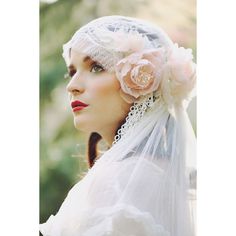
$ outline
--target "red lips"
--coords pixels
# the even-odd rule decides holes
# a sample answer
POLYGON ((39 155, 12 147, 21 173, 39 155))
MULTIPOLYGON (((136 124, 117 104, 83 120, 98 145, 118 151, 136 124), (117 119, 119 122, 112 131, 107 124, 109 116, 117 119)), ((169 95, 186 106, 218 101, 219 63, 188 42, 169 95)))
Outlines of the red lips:
POLYGON ((71 106, 73 110, 73 112, 81 110, 89 105, 87 104, 86 104, 78 100, 74 101, 71 103, 71 106))

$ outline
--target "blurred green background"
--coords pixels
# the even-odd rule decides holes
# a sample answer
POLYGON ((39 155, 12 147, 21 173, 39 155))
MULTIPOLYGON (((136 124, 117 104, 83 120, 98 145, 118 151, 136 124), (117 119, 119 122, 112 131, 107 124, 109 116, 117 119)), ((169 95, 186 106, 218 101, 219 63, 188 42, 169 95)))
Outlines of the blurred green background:
MULTIPOLYGON (((182 46, 192 48, 196 58, 196 4, 195 0, 121 0, 117 1, 107 0, 52 0, 50 1, 40 1, 40 223, 45 222, 51 214, 55 214, 58 210, 69 190, 81 177, 87 169, 86 156, 86 145, 87 139, 86 135, 76 130, 73 125, 73 117, 66 91, 66 87, 67 81, 63 78, 66 72, 66 68, 62 55, 62 45, 67 42, 77 29, 91 20, 98 17, 106 15, 122 15, 136 17, 151 21, 164 29, 170 36, 174 42, 178 42, 182 46)), ((196 131, 196 98, 191 103, 188 110, 194 128, 196 131)))

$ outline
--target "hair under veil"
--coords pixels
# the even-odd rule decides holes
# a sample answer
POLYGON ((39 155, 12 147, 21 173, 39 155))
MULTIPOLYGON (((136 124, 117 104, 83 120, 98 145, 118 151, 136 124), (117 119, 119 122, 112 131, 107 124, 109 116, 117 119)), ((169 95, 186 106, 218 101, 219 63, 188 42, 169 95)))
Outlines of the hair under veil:
POLYGON ((105 235, 120 236, 191 236, 195 235, 194 203, 195 199, 195 185, 193 179, 196 168, 195 158, 196 150, 195 136, 186 111, 189 101, 194 95, 196 76, 192 54, 190 49, 185 49, 173 43, 161 29, 144 21, 129 17, 115 16, 105 16, 97 19, 89 23, 77 31, 69 42, 64 45, 63 55, 67 64, 69 60, 69 49, 72 48, 88 55, 94 60, 99 62, 111 73, 115 72, 121 84, 120 94, 128 102, 132 104, 125 123, 123 124, 115 137, 112 147, 101 156, 83 179, 72 188, 56 216, 51 216, 47 223, 42 226, 42 231, 54 236, 65 235, 101 236, 105 235), (140 72, 142 65, 148 66, 148 73, 143 72, 140 81, 133 81, 140 72), (136 82, 144 89, 137 87, 136 82), (139 65, 139 70, 133 67, 139 65), (128 82, 128 77, 134 79, 128 82))

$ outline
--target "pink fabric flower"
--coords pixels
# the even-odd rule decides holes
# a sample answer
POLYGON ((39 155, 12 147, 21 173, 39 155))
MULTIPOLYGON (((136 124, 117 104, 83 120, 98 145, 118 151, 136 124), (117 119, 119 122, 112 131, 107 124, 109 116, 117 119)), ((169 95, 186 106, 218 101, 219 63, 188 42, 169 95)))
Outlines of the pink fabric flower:
POLYGON ((192 90, 194 89, 196 81, 196 66, 193 60, 192 49, 186 49, 182 47, 178 47, 175 43, 169 52, 168 59, 165 71, 165 74, 162 82, 161 89, 165 102, 169 105, 175 104, 180 102, 188 98, 192 90))
POLYGON ((117 78, 120 82, 121 86, 120 94, 128 103, 132 103, 138 98, 143 95, 145 95, 154 91, 157 90, 162 78, 163 65, 165 64, 165 53, 163 48, 157 48, 159 49, 145 50, 138 52, 133 53, 119 61, 115 67, 115 70, 117 78))

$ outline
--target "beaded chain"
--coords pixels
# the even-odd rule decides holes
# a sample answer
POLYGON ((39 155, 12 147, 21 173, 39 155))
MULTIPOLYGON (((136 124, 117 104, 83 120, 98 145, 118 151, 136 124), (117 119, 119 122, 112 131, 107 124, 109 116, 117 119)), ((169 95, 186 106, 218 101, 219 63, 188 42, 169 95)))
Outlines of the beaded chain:
POLYGON ((116 144, 130 128, 134 126, 143 116, 144 114, 148 109, 148 108, 152 107, 157 97, 156 95, 150 95, 152 96, 148 96, 144 101, 140 102, 134 102, 134 103, 130 108, 130 110, 126 118, 126 120, 125 122, 118 131, 114 138, 112 145, 116 144))

